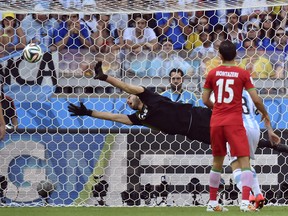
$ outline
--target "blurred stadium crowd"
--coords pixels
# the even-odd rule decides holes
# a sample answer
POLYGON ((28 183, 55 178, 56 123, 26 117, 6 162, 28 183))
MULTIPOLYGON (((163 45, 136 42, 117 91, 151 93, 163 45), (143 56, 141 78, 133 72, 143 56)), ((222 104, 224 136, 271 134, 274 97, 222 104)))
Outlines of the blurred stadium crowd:
MULTIPOLYGON (((145 14, 86 14, 81 13, 61 14, 45 14, 45 4, 35 4, 35 14, 16 14, 12 12, 2 13, 0 32, 0 59, 22 49, 29 43, 34 42, 46 47, 46 51, 52 52, 59 51, 59 66, 60 76, 67 78, 74 77, 85 77, 92 80, 94 63, 100 60, 103 61, 104 72, 119 77, 166 77, 172 68, 180 68, 188 77, 206 77, 209 70, 221 64, 217 51, 222 40, 230 39, 238 47, 238 64, 249 71, 253 78, 270 79, 285 79, 287 75, 287 67, 286 63, 287 57, 288 24, 287 20, 288 12, 288 6, 249 8, 249 0, 243 0, 243 9, 186 12, 182 12, 145 14)), ((74 5, 83 4, 80 6, 95 6, 96 2, 92 0, 76 1, 59 0, 56 4, 60 7, 67 7, 68 2, 74 5)), ((285 94, 285 88, 276 91, 277 94, 285 94)), ((265 89, 264 93, 268 93, 271 89, 265 89)))

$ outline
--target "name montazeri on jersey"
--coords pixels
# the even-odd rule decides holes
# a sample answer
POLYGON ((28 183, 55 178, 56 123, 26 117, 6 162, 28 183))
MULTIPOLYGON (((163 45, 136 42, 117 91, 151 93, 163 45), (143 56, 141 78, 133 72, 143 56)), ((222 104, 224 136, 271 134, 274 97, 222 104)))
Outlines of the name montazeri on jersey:
POLYGON ((216 74, 216 76, 220 76, 231 77, 238 77, 239 75, 239 73, 237 72, 231 72, 221 71, 217 71, 216 74))

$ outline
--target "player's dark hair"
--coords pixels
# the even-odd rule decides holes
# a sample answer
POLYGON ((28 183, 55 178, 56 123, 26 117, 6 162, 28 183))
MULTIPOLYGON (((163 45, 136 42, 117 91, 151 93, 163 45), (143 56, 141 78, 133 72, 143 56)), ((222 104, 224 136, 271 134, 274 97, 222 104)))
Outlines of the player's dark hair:
POLYGON ((224 40, 226 41, 222 41, 219 48, 219 52, 222 56, 224 61, 229 61, 233 60, 236 56, 237 53, 235 44, 234 44, 230 41, 228 40, 224 40))
POLYGON ((184 73, 181 69, 177 68, 173 68, 169 73, 169 77, 171 77, 171 75, 173 72, 180 73, 183 78, 184 74, 184 73))

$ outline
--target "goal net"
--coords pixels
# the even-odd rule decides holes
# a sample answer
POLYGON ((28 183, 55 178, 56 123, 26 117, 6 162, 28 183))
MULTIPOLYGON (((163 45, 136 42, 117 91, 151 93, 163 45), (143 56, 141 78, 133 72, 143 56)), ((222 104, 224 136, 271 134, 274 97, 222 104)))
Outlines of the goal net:
MULTIPOLYGON (((102 81, 94 79, 94 65, 101 60, 104 73, 118 78, 127 83, 145 87, 181 103, 189 103, 193 106, 204 106, 201 100, 202 87, 210 69, 222 64, 217 51, 222 40, 231 40, 237 47, 237 64, 250 72, 256 87, 270 115, 272 126, 282 139, 280 149, 258 148, 256 152, 256 160, 252 162, 257 173, 261 189, 268 203, 288 204, 287 139, 288 101, 287 97, 288 7, 285 1, 175 0, 105 0, 80 0, 36 1, 0 0, 0 67, 2 98, 1 102, 7 130, 6 136, 0 143, 0 206, 37 206, 52 205, 58 206, 83 205, 102 206, 143 205, 150 206, 173 205, 184 206, 205 205, 209 199, 208 182, 212 161, 210 145, 189 140, 185 137, 157 132, 146 127, 132 126, 85 116, 73 117, 68 111, 69 102, 78 105, 81 101, 90 109, 102 112, 118 113, 128 115, 134 113, 125 102, 128 94, 102 81), (39 61, 31 63, 23 56, 23 48, 32 43, 39 45, 43 55, 39 61), (169 76, 173 69, 180 69, 184 74, 177 79, 169 76)), ((241 197, 233 180, 231 168, 225 158, 218 200, 226 205, 237 205, 241 197)), ((261 129, 261 139, 267 139, 267 132, 257 116, 261 129)), ((36 55, 28 50, 31 55, 36 55)))

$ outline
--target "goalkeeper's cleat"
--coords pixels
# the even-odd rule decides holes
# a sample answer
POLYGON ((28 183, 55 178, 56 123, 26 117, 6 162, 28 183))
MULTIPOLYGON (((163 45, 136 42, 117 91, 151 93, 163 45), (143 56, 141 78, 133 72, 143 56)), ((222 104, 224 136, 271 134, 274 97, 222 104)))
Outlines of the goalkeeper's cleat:
POLYGON ((255 196, 252 194, 250 194, 249 197, 249 202, 253 204, 255 203, 255 196))
POLYGON ((255 212, 259 211, 254 205, 250 203, 246 203, 242 202, 240 206, 240 210, 243 212, 255 212))
POLYGON ((259 209, 263 208, 265 201, 265 199, 262 194, 258 194, 255 199, 255 206, 258 210, 259 209))
POLYGON ((228 211, 228 209, 219 204, 215 205, 217 206, 213 206, 210 204, 208 204, 206 211, 209 212, 224 212, 228 211))

